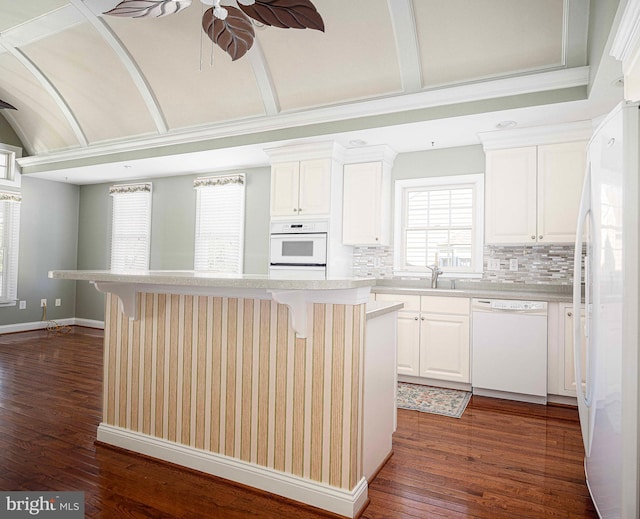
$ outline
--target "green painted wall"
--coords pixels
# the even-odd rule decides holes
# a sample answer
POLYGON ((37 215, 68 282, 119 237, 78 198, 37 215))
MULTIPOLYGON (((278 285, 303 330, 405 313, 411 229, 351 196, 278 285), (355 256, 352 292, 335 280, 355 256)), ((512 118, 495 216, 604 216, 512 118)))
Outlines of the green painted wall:
POLYGON ((70 281, 53 280, 48 278, 48 271, 55 269, 76 269, 79 188, 73 185, 22 177, 22 194, 20 236, 18 298, 27 302, 26 310, 20 310, 18 306, 0 308, 0 325, 40 321, 43 315, 39 300, 45 297, 48 301, 47 314, 48 319, 60 319, 75 316, 75 283, 70 281), (55 308, 54 303, 56 298, 61 299, 62 305, 55 308))
MULTIPOLYGON (((196 193, 193 187, 193 181, 196 175, 181 176, 153 179, 152 218, 150 268, 162 270, 184 269, 189 270, 193 268, 196 193)), ((109 265, 111 225, 111 199, 108 193, 109 184, 80 186, 78 241, 78 269, 106 269, 109 265)), ((245 260, 244 271, 249 274, 267 274, 268 254, 270 176, 270 167, 215 173, 219 175, 244 172, 246 176, 245 260)), ((87 282, 78 282, 76 290, 76 317, 103 321, 104 297, 87 282)))

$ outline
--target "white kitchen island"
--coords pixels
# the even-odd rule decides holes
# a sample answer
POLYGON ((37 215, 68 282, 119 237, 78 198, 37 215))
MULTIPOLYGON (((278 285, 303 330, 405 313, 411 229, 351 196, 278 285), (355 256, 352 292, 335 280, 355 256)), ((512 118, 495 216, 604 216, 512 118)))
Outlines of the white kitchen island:
POLYGON ((218 476, 353 518, 367 505, 367 482, 391 454, 391 435, 395 426, 395 361, 395 325, 395 312, 400 306, 391 304, 367 313, 366 306, 374 279, 293 280, 271 279, 266 276, 219 276, 183 271, 158 271, 122 273, 107 271, 51 271, 51 278, 90 281, 106 295, 105 314, 103 420, 98 429, 98 441, 218 476), (370 342, 366 330, 380 321, 370 342))

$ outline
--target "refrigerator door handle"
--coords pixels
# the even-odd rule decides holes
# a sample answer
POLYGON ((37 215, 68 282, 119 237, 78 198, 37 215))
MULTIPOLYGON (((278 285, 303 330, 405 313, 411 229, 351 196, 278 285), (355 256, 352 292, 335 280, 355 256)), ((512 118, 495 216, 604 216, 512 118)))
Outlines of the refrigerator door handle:
MULTIPOLYGON (((590 374, 587 370, 586 383, 586 389, 582 389, 582 366, 585 361, 582 357, 582 336, 580 328, 581 324, 581 294, 583 236, 585 227, 585 222, 592 217, 590 205, 591 193, 590 194, 591 174, 590 165, 588 163, 578 216, 574 257, 573 304, 573 336, 575 376, 577 397, 588 409, 592 404, 592 387, 590 374)), ((585 258, 585 335, 589 335, 590 326, 589 311, 590 299, 589 258, 588 249, 585 258)), ((591 232, 592 225, 588 225, 588 232, 591 232)))

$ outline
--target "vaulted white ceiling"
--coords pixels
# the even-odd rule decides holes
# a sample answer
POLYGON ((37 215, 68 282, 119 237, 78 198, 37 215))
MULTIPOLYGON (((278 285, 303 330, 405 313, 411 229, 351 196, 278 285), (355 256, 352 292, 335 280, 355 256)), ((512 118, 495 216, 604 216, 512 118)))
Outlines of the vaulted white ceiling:
MULTIPOLYGON (((82 165, 114 162, 236 148, 251 153, 246 147, 300 138, 343 134, 350 140, 373 131, 447 120, 494 111, 551 105, 564 100, 590 116, 585 106, 589 76, 587 57, 589 0, 312 0, 324 20, 325 31, 256 27, 256 43, 246 56, 233 62, 205 36, 199 24, 205 7, 198 1, 177 14, 155 19, 116 18, 101 14, 115 6, 119 0, 0 0, 0 98, 19 110, 2 112, 25 146, 24 168, 36 173, 82 165)), ((412 139, 399 138, 407 147, 412 139)), ((425 135, 422 146, 434 138, 425 135)), ((236 165, 249 165, 237 157, 236 165)), ((562 110, 548 110, 557 117, 562 110)), ((408 132, 415 138, 417 126, 408 132)))

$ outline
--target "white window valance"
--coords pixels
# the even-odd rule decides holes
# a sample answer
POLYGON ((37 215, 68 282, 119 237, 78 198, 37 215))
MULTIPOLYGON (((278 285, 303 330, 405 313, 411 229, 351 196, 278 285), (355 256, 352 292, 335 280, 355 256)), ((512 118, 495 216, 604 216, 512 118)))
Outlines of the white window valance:
POLYGON ((0 192, 0 201, 14 202, 18 202, 18 203, 22 201, 22 196, 20 193, 10 192, 0 192))
POLYGON ((245 181, 245 176, 241 174, 238 175, 222 176, 199 177, 194 180, 194 188, 199 188, 217 186, 233 184, 237 184, 244 185, 245 181))
POLYGON ((130 184, 114 185, 109 188, 109 194, 112 195, 119 194, 142 193, 150 193, 152 188, 152 183, 139 183, 137 184, 130 184))

